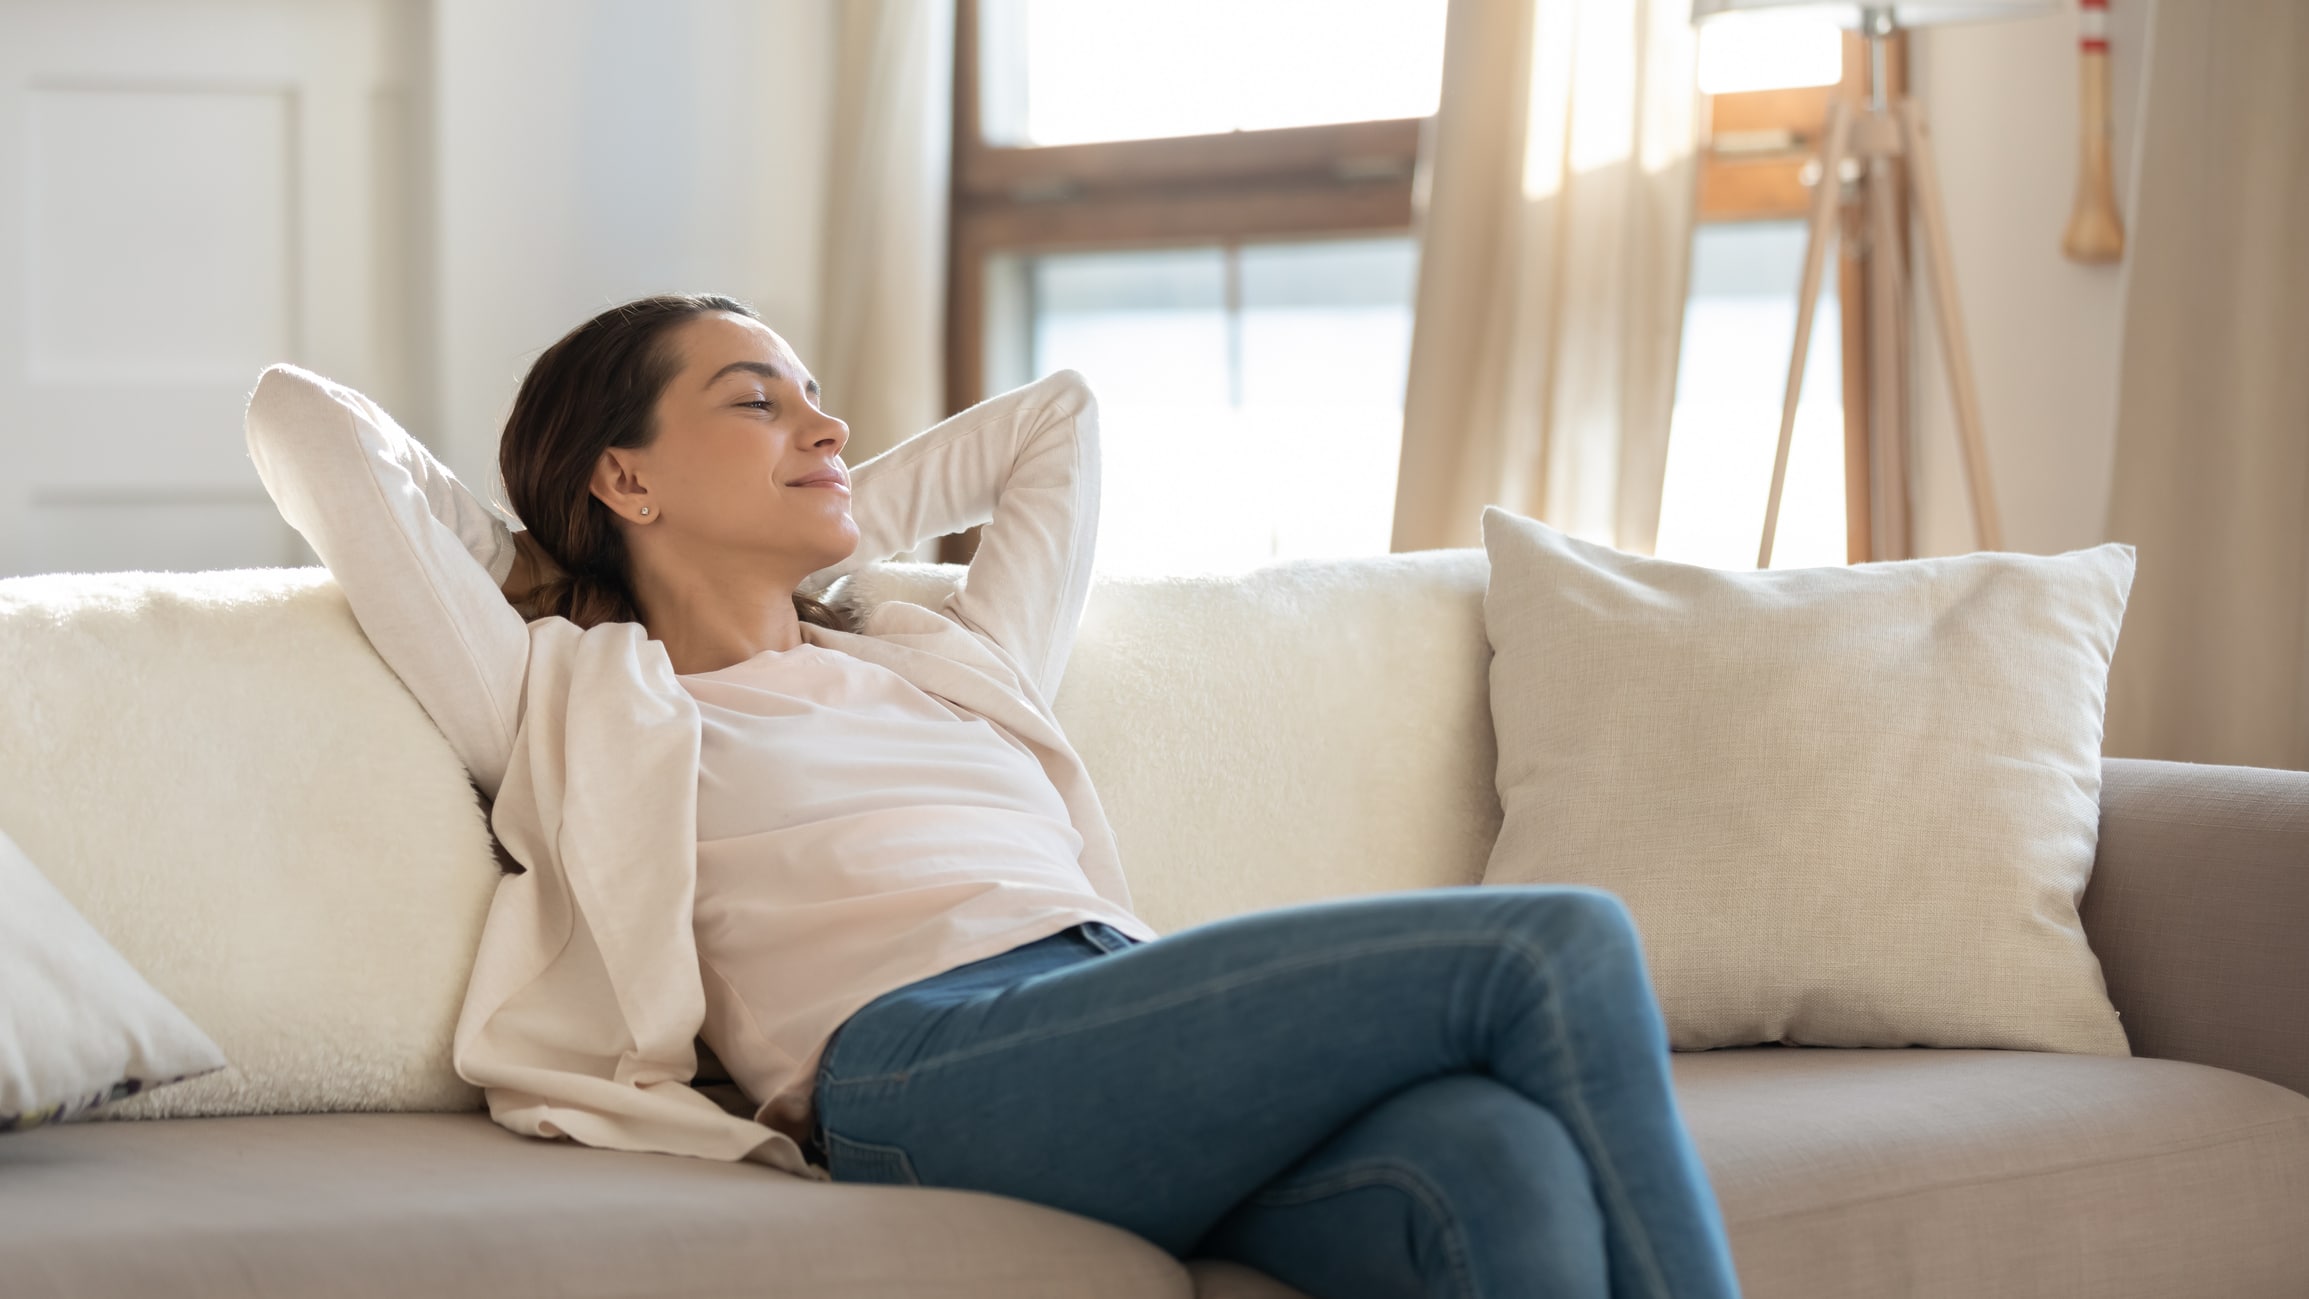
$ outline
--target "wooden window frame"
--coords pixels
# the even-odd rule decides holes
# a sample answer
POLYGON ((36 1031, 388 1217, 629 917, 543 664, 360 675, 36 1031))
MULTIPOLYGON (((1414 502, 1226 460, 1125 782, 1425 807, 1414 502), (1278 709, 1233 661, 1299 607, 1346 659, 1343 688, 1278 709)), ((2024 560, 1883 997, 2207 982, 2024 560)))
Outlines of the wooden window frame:
MULTIPOLYGON (((1849 31, 1843 35, 1841 78, 1836 85, 1715 95, 1708 99, 1708 124, 1700 153, 1698 222, 1810 219, 1813 192, 1802 180, 1807 167, 1816 166, 1821 132, 1831 100, 1842 97, 1854 113, 1865 109, 1869 96, 1869 63, 1866 39, 1849 31)), ((1867 562, 1872 557, 1870 517, 1871 442, 1869 429, 1867 244, 1860 202, 1847 192, 1837 244, 1837 278, 1840 313, 1848 564, 1867 562)), ((1896 97, 1906 92, 1907 47, 1905 33, 1899 33, 1887 51, 1887 95, 1896 97)), ((1896 253, 1905 263, 1908 255, 1907 203, 1895 182, 1902 247, 1896 253)))
MULTIPOLYGON (((1009 146, 986 143, 980 118, 979 0, 957 0, 944 383, 947 409, 957 413, 985 397, 986 264, 993 254, 1216 245, 1229 247, 1253 240, 1408 233, 1412 227, 1412 181, 1425 117, 1069 145, 1009 146)), ((967 563, 977 548, 979 528, 941 539, 940 562, 967 563)))

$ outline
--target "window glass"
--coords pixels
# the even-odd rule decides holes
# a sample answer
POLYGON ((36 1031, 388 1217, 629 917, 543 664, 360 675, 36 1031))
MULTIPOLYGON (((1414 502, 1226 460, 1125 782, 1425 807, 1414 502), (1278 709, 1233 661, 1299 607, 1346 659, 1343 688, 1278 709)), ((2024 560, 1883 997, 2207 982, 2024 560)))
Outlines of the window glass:
POLYGON ((1391 538, 1417 258, 1410 238, 1248 246, 1242 250, 1241 362, 1238 367, 1242 424, 1261 448, 1273 558, 1385 554, 1391 538))
POLYGON ((1048 145, 1199 134, 1429 115, 1436 110, 1440 88, 1445 0, 1167 0, 1160 4, 1115 3, 1110 0, 981 0, 981 117, 986 140, 995 145, 1048 145))
MULTIPOLYGON (((1793 337, 1807 226, 1800 221, 1704 223, 1695 235, 1657 546, 1658 557, 1726 568, 1754 568, 1761 537, 1793 337)), ((1774 543, 1772 568, 1839 565, 1847 562, 1840 320, 1834 256, 1830 255, 1816 309, 1774 543)))
POLYGON ((988 391, 1000 391, 1063 367, 1083 372, 1099 398, 1103 478, 1098 564, 1107 573, 1230 573, 1285 558, 1386 553, 1390 536, 1416 265, 1409 237, 1257 243, 1244 246, 997 257, 989 268, 988 391))

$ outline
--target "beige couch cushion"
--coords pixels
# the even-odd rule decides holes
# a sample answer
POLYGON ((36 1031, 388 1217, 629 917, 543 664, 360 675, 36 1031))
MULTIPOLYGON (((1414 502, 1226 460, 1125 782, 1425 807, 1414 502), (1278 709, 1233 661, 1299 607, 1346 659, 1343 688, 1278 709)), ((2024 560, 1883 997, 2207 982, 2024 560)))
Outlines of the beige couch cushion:
POLYGON ((1752 1299, 1845 1299, 1850 1296, 2075 1296, 2079 1299, 2295 1299, 2309 1292, 2309 1098, 2243 1074, 2175 1061, 1983 1050, 1760 1047, 1673 1055, 1678 1101, 1722 1205, 1744 1293, 1752 1299))
MULTIPOLYGON (((382 1295, 885 1294, 970 1296, 1159 1295, 1205 1299, 1294 1299, 1291 1291, 1247 1269, 1203 1259, 1184 1269, 1147 1241, 1099 1222, 1005 1197, 942 1189, 806 1183, 738 1164, 599 1150, 514 1136, 477 1114, 280 1116, 73 1124, 0 1140, 0 1271, 26 1296, 382 1295)), ((1673 1056, 1680 1107, 1722 1203, 1744 1291, 1752 1299, 1862 1296, 2299 1297, 2309 1276, 2309 1098, 2240 1074, 2172 1061, 1974 1050, 1757 1047, 1673 1056)))
POLYGON ((1153 1243, 1106 1223, 1015 1199, 947 1189, 809 1183, 747 1164, 594 1149, 515 1135, 477 1113, 280 1115, 70 1124, 0 1140, 0 1268, 10 1296, 167 1296, 485 1299, 550 1293, 560 1299, 756 1295, 885 1295, 1072 1299, 1081 1295, 1188 1299, 1188 1273, 1153 1243))

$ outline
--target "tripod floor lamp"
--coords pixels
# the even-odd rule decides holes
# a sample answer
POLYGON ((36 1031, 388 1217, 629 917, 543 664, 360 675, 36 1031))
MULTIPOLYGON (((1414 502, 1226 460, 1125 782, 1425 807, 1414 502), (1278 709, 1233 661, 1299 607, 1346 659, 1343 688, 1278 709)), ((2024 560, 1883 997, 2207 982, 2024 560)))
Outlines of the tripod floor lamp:
POLYGON ((1896 0, 1875 4, 1825 0, 1692 0, 1694 21, 1765 11, 1813 14, 1868 36, 1870 53, 1870 103, 1856 114, 1840 99, 1833 100, 1819 142, 1819 168, 1798 300, 1797 323, 1757 567, 1769 567, 1803 373, 1827 248, 1837 234, 1843 170, 1848 159, 1864 168, 1863 205, 1867 235, 1869 422, 1871 502, 1878 558, 1908 558, 1913 548, 1908 478, 1908 364, 1905 304, 1907 289, 1899 255, 1895 178, 1902 180, 1923 235, 1933 289, 1932 300, 1953 399, 1979 548, 2001 550, 2002 544, 1972 368, 1964 335, 1938 178, 1923 112, 1913 100, 1886 95, 1887 41, 1899 29, 1932 23, 2021 16, 2051 11, 2054 0, 1896 0))

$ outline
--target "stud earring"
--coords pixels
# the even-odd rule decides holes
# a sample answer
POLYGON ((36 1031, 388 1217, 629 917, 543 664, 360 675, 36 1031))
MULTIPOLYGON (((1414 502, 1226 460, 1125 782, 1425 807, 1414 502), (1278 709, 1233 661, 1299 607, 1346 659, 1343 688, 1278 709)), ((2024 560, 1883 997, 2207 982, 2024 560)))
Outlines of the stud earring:
POLYGON ((639 514, 646 517, 650 512, 650 507, 644 506, 639 509, 639 514))

